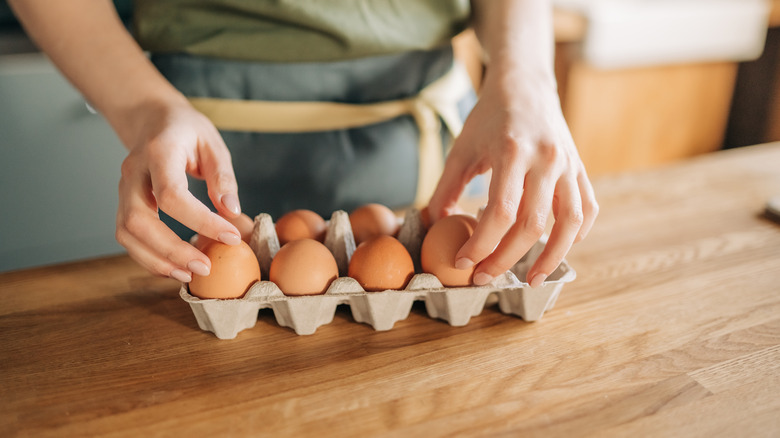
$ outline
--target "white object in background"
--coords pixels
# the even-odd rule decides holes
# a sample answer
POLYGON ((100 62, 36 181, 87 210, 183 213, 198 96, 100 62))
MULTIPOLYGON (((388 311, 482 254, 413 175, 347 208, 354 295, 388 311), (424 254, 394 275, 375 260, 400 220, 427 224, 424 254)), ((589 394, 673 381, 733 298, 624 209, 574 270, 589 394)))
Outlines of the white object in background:
POLYGON ((618 68, 715 61, 743 61, 755 59, 762 53, 766 36, 770 5, 768 0, 554 0, 555 6, 577 10, 584 14, 588 21, 588 29, 583 45, 584 58, 592 65, 603 68, 618 68))

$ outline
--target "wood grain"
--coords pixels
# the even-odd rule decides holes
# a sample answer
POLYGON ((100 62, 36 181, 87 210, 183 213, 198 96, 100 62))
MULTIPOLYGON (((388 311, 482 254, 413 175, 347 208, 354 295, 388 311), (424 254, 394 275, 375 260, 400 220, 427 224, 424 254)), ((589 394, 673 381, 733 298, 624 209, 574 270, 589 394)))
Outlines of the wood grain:
POLYGON ((594 180, 602 212, 589 238, 575 246, 568 258, 579 277, 564 289, 555 309, 531 324, 489 308, 461 328, 428 318, 422 305, 415 305, 409 318, 385 333, 354 322, 347 309, 339 308, 334 321, 308 337, 278 326, 269 310, 260 311, 257 326, 226 342, 198 329, 189 307, 177 297, 177 283, 148 275, 125 256, 0 274, 0 436, 443 436, 643 436, 779 436, 780 427, 780 226, 760 216, 766 199, 780 191, 780 143, 714 153, 650 171, 612 175, 594 180))

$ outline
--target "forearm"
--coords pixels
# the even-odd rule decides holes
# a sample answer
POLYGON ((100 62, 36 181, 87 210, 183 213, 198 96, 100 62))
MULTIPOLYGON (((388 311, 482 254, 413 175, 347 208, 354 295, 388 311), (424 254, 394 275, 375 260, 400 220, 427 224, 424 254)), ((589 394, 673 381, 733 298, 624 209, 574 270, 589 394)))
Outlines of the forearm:
POLYGON ((146 106, 158 106, 185 101, 182 95, 163 78, 150 62, 122 24, 111 2, 90 0, 70 0, 66 2, 43 0, 10 0, 10 4, 30 36, 49 57, 64 75, 111 124, 125 145, 130 148, 135 141, 134 136, 140 129, 138 118, 132 116, 146 106))
POLYGON ((527 78, 547 82, 555 87, 554 64, 554 38, 552 22, 552 7, 549 0, 472 0, 473 24, 476 34, 486 54, 488 80, 499 80, 503 78, 515 80, 518 75, 527 78))

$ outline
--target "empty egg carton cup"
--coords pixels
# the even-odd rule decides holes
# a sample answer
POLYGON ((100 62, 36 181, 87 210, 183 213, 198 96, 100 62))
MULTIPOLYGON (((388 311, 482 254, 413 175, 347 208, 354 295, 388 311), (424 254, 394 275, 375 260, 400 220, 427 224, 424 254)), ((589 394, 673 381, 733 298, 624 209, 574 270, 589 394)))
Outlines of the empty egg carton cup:
MULTIPOLYGON (((397 321, 407 319, 414 301, 423 300, 429 317, 443 319, 453 326, 465 326, 472 317, 480 314, 486 305, 498 304, 503 313, 516 315, 527 321, 536 321, 554 305, 564 284, 573 281, 577 274, 565 261, 536 289, 518 279, 523 278, 544 247, 544 239, 537 242, 520 261, 504 274, 485 286, 447 288, 432 274, 420 272, 420 249, 426 231, 419 210, 413 209, 407 212, 398 234, 399 241, 407 248, 415 264, 416 272, 404 290, 391 290, 376 292, 366 292, 355 279, 346 276, 350 259, 356 247, 348 215, 345 211, 335 211, 328 224, 324 245, 334 254, 341 276, 332 282, 325 294, 309 296, 285 296, 274 282, 258 281, 240 299, 201 299, 191 295, 185 283, 180 290, 180 297, 189 303, 201 330, 213 332, 219 339, 233 339, 241 331, 256 325, 259 309, 271 308, 279 326, 292 328, 298 336, 313 334, 320 326, 330 323, 339 304, 348 304, 355 321, 368 324, 376 331, 390 330, 397 321)), ((250 243, 257 256, 263 278, 267 278, 271 261, 280 247, 272 218, 267 214, 260 214, 254 218, 254 228, 250 243)))

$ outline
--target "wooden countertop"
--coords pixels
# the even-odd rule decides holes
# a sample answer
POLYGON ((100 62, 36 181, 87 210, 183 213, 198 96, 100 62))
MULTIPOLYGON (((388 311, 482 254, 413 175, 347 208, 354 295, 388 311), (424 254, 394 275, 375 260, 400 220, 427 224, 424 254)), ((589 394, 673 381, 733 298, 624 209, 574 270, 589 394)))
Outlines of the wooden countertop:
POLYGON ((352 320, 347 308, 338 310, 335 320, 310 336, 296 336, 291 330, 278 327, 270 311, 262 310, 257 325, 227 342, 199 330, 188 306, 178 296, 178 283, 149 276, 126 257, 115 257, 0 275, 0 436, 356 436, 520 436, 780 436, 780 226, 761 216, 767 198, 780 194, 780 143, 723 152, 651 171, 597 179, 596 188, 603 212, 589 238, 575 247, 568 258, 579 278, 565 286, 555 308, 534 324, 503 314, 492 306, 460 329, 428 318, 420 305, 391 331, 377 332, 352 320))

